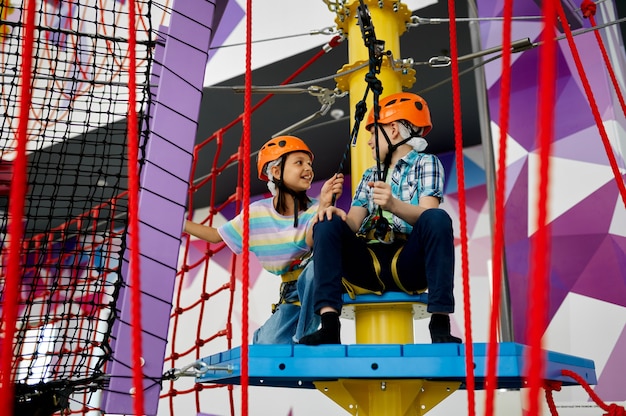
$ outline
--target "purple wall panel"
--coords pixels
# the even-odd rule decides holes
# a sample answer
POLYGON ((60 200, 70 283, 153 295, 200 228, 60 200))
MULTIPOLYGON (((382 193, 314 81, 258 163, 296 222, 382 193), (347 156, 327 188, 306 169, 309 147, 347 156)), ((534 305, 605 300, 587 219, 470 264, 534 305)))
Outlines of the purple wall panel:
POLYGON ((156 224, 161 223, 159 231, 177 238, 180 233, 180 225, 178 221, 163 221, 164 218, 171 219, 180 214, 180 204, 174 203, 160 195, 150 192, 142 192, 140 203, 149 206, 158 207, 158 209, 148 210, 141 219, 141 223, 152 224, 156 224))
MULTIPOLYGON (((146 180, 142 188, 158 194, 173 201, 180 201, 184 208, 187 191, 187 182, 173 175, 167 171, 167 165, 154 165, 149 162, 144 166, 142 175, 151 178, 146 180), (184 189, 181 185, 185 185, 184 189)), ((164 157, 164 162, 172 162, 173 160, 164 157)), ((183 152, 185 151, 179 148, 178 152, 183 152)), ((163 219, 162 222, 170 219, 163 219)), ((156 209, 159 207, 154 207, 151 209, 156 209)))
MULTIPOLYGON (((139 210, 141 259, 140 263, 142 298, 143 360, 145 407, 145 415, 155 415, 157 411, 163 367, 181 234, 184 217, 189 175, 197 126, 196 121, 201 102, 204 76, 213 29, 229 0, 214 2, 202 0, 174 0, 169 28, 161 30, 165 45, 157 45, 155 56, 159 62, 151 80, 152 84, 158 83, 155 93, 156 101, 152 110, 151 133, 146 151, 147 163, 143 166, 140 183, 141 189, 139 210)), ((133 410, 133 398, 129 393, 132 387, 131 337, 129 291, 123 288, 119 300, 119 318, 114 329, 112 344, 115 358, 106 370, 111 376, 109 390, 104 394, 102 407, 106 413, 131 414, 133 410)), ((128 281, 129 253, 125 253, 123 277, 128 281)))
MULTIPOLYGON (((189 171, 189 166, 191 166, 192 158, 191 153, 180 151, 180 147, 176 144, 160 137, 153 131, 152 137, 147 149, 150 153, 151 146, 158 142, 159 152, 152 157, 149 163, 160 166, 168 165, 168 173, 184 181, 188 181, 189 171)), ((182 122, 177 125, 187 125, 189 128, 178 129, 178 134, 185 135, 195 131, 195 123, 189 122, 182 122)), ((171 112, 171 110, 166 110, 161 112, 161 116, 165 113, 171 112)), ((165 137, 173 137, 171 135, 165 137)))

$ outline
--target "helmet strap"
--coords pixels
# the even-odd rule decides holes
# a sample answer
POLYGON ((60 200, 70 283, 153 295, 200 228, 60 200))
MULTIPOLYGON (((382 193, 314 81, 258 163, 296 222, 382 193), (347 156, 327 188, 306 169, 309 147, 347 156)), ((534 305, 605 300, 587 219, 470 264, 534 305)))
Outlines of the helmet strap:
MULTIPOLYGON (((410 133, 409 137, 403 139, 396 144, 392 144, 392 143, 387 133, 384 129, 380 129, 384 136, 388 146, 388 151, 383 162, 386 168, 384 172, 378 167, 379 172, 382 181, 386 181, 387 170, 390 166, 392 156, 395 151, 401 146, 409 142, 412 138, 417 137, 421 137, 421 131, 423 131, 423 128, 421 128, 417 131, 415 130, 403 120, 397 121, 402 124, 409 129, 410 133)), ((379 154, 379 150, 377 147, 377 157, 379 154)), ((376 144, 378 147, 378 140, 376 140, 376 144)), ((379 160, 379 157, 376 159, 379 160)))
POLYGON ((305 191, 296 192, 286 186, 283 181, 284 167, 284 163, 281 164, 280 179, 274 179, 278 190, 278 196, 275 208, 280 214, 284 214, 286 211, 286 203, 285 199, 288 194, 293 198, 294 220, 294 228, 297 228, 298 224, 298 216, 300 209, 304 210, 307 209, 311 201, 305 191))
MULTIPOLYGON (((380 166, 377 166, 379 173, 381 181, 386 181, 387 170, 389 169, 393 152, 394 152, 401 146, 409 141, 413 136, 412 134, 410 137, 406 138, 395 144, 392 143, 386 131, 383 128, 375 130, 377 135, 379 130, 381 131, 387 143, 388 147, 388 151, 382 164, 387 168, 383 171, 380 166)), ((377 164, 380 164, 379 150, 378 145, 378 139, 376 141, 377 164)))

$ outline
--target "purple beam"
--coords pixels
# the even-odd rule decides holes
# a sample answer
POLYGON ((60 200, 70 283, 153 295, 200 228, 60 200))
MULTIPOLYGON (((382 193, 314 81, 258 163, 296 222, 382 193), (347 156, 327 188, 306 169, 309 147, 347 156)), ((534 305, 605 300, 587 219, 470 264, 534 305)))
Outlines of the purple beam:
MULTIPOLYGON (((222 16, 228 0, 213 2, 202 0, 174 0, 169 28, 163 28, 160 38, 165 40, 157 45, 151 83, 158 88, 150 90, 154 101, 149 139, 146 151, 146 162, 141 170, 139 205, 141 290, 144 391, 146 415, 156 415, 158 405, 170 316, 182 227, 185 214, 188 183, 203 88, 203 84, 209 49, 214 30, 222 16)), ((118 302, 119 315, 112 332, 113 360, 106 369, 111 378, 109 387, 103 396, 102 408, 106 413, 131 414, 133 410, 132 384, 130 291, 123 287, 118 302)), ((126 282, 130 281, 128 263, 130 258, 127 251, 124 257, 123 276, 126 282)))

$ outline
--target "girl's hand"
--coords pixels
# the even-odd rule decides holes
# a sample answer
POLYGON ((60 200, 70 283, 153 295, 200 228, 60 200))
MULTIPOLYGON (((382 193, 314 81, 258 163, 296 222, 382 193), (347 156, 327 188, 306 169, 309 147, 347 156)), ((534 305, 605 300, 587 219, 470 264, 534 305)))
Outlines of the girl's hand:
POLYGON ((344 177, 345 176, 341 173, 336 174, 325 182, 321 190, 320 199, 320 209, 327 208, 333 204, 333 196, 335 201, 341 196, 343 189, 344 177))
POLYGON ((326 219, 331 220, 333 215, 333 214, 338 216, 344 221, 346 221, 347 216, 346 212, 339 208, 332 206, 326 207, 328 208, 318 210, 317 219, 315 222, 322 221, 326 219))

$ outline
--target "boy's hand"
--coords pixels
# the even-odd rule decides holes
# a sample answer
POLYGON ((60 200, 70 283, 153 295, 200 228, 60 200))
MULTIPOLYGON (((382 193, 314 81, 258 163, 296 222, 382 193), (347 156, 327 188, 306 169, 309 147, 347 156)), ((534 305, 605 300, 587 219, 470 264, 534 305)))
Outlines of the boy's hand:
POLYGON ((369 182, 368 185, 371 189, 371 194, 373 202, 384 210, 390 212, 394 212, 393 207, 395 200, 392 194, 390 185, 384 182, 380 181, 374 182, 369 182))

